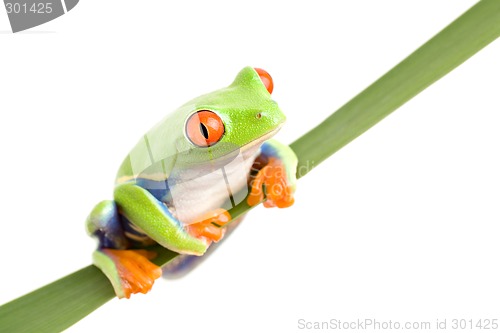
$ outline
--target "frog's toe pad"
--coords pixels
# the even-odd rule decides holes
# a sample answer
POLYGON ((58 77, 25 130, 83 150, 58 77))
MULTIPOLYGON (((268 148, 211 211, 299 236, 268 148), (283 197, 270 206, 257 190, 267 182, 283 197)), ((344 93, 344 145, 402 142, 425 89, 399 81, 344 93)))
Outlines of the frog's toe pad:
POLYGON ((211 242, 216 242, 220 241, 223 237, 225 232, 225 228, 223 228, 231 219, 230 214, 226 210, 222 209, 218 209, 208 213, 201 217, 199 222, 196 222, 187 226, 187 231, 193 236, 197 238, 204 238, 211 242))
POLYGON ((260 203, 264 198, 264 191, 266 200, 263 205, 266 207, 274 207, 285 208, 291 206, 294 202, 293 194, 295 189, 295 184, 288 177, 283 163, 278 159, 274 158, 270 158, 269 163, 260 170, 252 181, 251 184, 251 190, 246 202, 251 206, 254 206, 260 203))
POLYGON ((109 276, 116 293, 119 298, 130 298, 130 295, 140 292, 144 294, 151 290, 155 280, 162 275, 161 268, 150 262, 149 259, 153 259, 156 255, 154 252, 143 250, 125 250, 103 249, 100 251, 107 256, 114 264, 116 276, 114 278, 109 276))

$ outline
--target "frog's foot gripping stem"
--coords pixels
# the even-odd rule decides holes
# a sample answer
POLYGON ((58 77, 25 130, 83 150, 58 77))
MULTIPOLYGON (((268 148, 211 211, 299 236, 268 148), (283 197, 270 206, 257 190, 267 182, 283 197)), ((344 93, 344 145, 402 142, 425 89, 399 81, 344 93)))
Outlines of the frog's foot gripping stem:
POLYGON ((217 242, 221 240, 224 236, 225 230, 224 226, 231 220, 231 216, 226 210, 222 209, 217 209, 202 216, 199 221, 189 225, 186 228, 188 233, 197 238, 204 238, 210 241, 217 242))
POLYGON ((151 290, 155 280, 162 275, 161 268, 150 262, 149 259, 153 259, 157 254, 153 252, 144 250, 119 250, 104 248, 94 252, 94 264, 101 269, 111 282, 116 294, 120 298, 130 298, 130 295, 140 292, 144 294, 151 290))
POLYGON ((255 206, 265 199, 264 204, 265 207, 276 207, 283 208, 291 206, 294 202, 293 193, 294 195, 296 184, 296 178, 297 158, 293 151, 289 147, 274 140, 268 140, 261 146, 261 152, 254 165, 259 170, 250 183, 251 189, 246 202, 251 206, 255 206))

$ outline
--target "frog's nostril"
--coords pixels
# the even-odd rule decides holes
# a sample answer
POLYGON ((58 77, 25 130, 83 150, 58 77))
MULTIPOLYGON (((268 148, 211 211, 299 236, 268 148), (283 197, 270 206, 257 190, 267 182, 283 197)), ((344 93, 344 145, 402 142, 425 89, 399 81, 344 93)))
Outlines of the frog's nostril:
POLYGON ((260 112, 258 113, 257 113, 255 117, 258 119, 261 119, 262 118, 262 114, 260 112))

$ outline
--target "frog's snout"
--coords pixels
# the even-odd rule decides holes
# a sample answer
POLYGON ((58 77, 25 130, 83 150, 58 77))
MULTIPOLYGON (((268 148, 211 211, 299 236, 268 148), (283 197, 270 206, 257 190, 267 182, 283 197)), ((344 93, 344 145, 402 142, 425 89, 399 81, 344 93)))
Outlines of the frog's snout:
POLYGON ((258 126, 262 126, 262 128, 268 128, 281 127, 286 120, 286 117, 282 111, 277 107, 271 108, 267 110, 263 110, 255 111, 254 116, 254 120, 256 124, 261 124, 258 126))

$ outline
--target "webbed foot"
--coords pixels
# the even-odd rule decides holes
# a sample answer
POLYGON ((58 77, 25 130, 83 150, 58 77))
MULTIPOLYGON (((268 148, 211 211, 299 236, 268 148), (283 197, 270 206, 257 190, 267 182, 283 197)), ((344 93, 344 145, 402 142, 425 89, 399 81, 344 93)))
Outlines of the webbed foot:
POLYGON ((104 248, 94 252, 94 264, 104 272, 111 282, 116 294, 120 298, 130 298, 130 295, 140 292, 144 294, 151 290, 155 280, 162 275, 162 269, 148 260, 156 257, 156 253, 144 250, 119 250, 104 248))
POLYGON ((197 238, 204 238, 210 241, 216 242, 220 241, 223 237, 225 232, 225 228, 223 228, 231 219, 230 214, 226 210, 222 209, 217 209, 202 216, 199 222, 194 223, 187 226, 188 233, 197 238))
POLYGON ((294 202, 293 194, 295 189, 295 184, 290 181, 284 165, 281 160, 273 157, 270 157, 266 166, 259 170, 251 184, 251 190, 246 202, 251 206, 255 206, 264 200, 264 191, 266 200, 263 205, 266 207, 276 207, 283 208, 291 206, 294 202))

